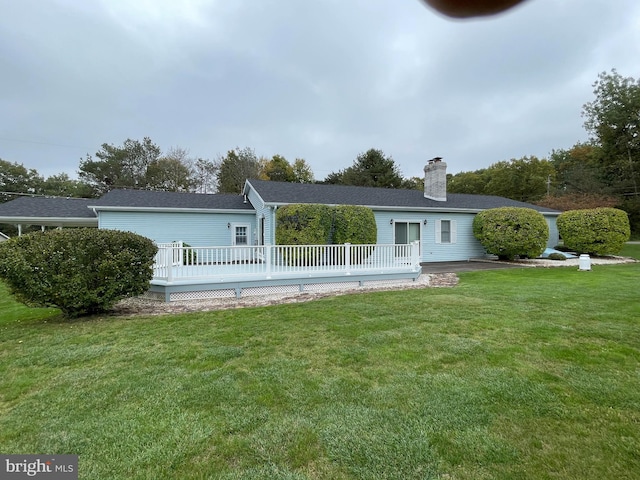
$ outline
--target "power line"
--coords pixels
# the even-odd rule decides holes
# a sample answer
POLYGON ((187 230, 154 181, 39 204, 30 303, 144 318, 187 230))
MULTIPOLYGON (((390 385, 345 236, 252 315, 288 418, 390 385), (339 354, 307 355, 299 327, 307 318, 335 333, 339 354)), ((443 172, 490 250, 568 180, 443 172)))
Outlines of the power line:
POLYGON ((30 193, 18 192, 0 191, 0 195, 11 195, 18 196, 39 197, 56 197, 56 196, 41 194, 30 193))
POLYGON ((87 147, 82 147, 75 145, 69 145, 50 142, 39 141, 33 140, 29 140, 10 138, 0 136, 0 141, 6 141, 18 143, 22 143, 40 145, 49 146, 53 146, 65 148, 72 148, 76 149, 85 148, 87 147))

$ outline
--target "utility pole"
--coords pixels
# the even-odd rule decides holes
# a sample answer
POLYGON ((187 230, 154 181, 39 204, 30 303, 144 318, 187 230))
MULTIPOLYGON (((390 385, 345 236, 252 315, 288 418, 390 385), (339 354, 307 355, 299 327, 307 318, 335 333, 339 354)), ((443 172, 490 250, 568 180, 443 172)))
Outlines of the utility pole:
POLYGON ((550 196, 550 190, 551 180, 550 175, 548 175, 546 183, 547 183, 547 196, 550 196))

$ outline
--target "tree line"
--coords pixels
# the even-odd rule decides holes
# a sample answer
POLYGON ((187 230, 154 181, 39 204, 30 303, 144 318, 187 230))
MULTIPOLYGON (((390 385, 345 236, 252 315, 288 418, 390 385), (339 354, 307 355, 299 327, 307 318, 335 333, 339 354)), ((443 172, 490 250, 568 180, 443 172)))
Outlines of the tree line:
POLYGON ((487 168, 469 172, 462 172, 449 177, 448 190, 453 193, 464 193, 498 195, 517 200, 534 203, 563 211, 567 210, 602 207, 619 207, 628 213, 633 233, 640 233, 640 79, 622 76, 615 69, 610 72, 602 72, 594 84, 594 100, 583 105, 582 112, 584 127, 590 136, 587 142, 578 142, 568 149, 553 150, 548 159, 528 157, 495 163, 487 168))
POLYGON ((213 193, 240 193, 246 178, 259 178, 267 180, 306 183, 314 183, 313 171, 305 159, 297 158, 291 163, 281 155, 275 155, 271 158, 258 157, 252 148, 237 148, 213 160, 189 157, 188 150, 178 147, 170 148, 165 154, 150 138, 145 137, 142 141, 127 139, 120 146, 104 143, 99 151, 80 160, 77 179, 70 178, 68 174, 63 173, 44 178, 34 169, 30 169, 21 164, 13 163, 0 159, 0 203, 13 199, 18 194, 93 198, 100 196, 113 188, 125 188, 182 192, 213 193))
MULTIPOLYGON (((640 80, 621 76, 616 70, 600 73, 594 85, 594 100, 583 105, 582 114, 589 139, 568 149, 553 150, 547 160, 531 156, 497 162, 483 169, 448 176, 448 191, 454 193, 496 195, 546 206, 560 210, 616 206, 628 211, 634 232, 640 231, 640 80)), ((337 184, 394 188, 423 189, 423 178, 404 178, 392 157, 377 149, 372 148, 358 155, 351 166, 330 174, 323 180, 316 180, 309 164, 300 157, 291 162, 277 153, 270 158, 259 156, 249 147, 233 149, 213 160, 189 157, 188 150, 175 146, 165 153, 146 136, 142 141, 129 139, 119 146, 104 143, 99 151, 80 160, 77 180, 63 173, 45 179, 35 170, 0 159, 0 203, 15 197, 5 192, 80 197, 96 197, 113 188, 130 188, 208 193, 240 193, 247 178, 258 178, 275 181, 337 184)))

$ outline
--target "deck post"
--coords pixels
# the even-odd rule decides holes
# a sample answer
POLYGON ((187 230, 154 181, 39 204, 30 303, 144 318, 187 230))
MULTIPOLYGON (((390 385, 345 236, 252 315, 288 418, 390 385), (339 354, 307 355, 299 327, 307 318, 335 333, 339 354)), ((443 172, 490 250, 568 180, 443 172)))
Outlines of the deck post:
POLYGON ((165 263, 167 270, 167 282, 171 283, 173 280, 173 272, 174 246, 165 247, 165 263))
POLYGON ((266 244, 263 246, 264 250, 264 254, 266 265, 266 276, 267 280, 272 278, 272 271, 271 273, 272 264, 271 266, 272 260, 272 247, 270 244, 266 244))
POLYGON ((413 268, 417 271, 420 267, 420 256, 419 241, 414 241, 413 243, 412 241, 411 254, 413 268))
POLYGON ((351 244, 347 242, 347 243, 344 244, 345 252, 345 263, 346 275, 350 275, 351 273, 351 244))

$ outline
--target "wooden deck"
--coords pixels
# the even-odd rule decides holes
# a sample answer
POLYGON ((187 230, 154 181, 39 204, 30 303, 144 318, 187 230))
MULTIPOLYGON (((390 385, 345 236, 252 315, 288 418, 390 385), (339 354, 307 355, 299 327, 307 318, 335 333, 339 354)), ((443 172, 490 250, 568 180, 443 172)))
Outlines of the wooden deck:
POLYGON ((192 299, 216 298, 318 290, 329 288, 351 288, 372 283, 403 280, 415 280, 421 272, 418 243, 406 245, 348 245, 221 247, 188 247, 178 244, 160 244, 149 294, 164 301, 192 299))

